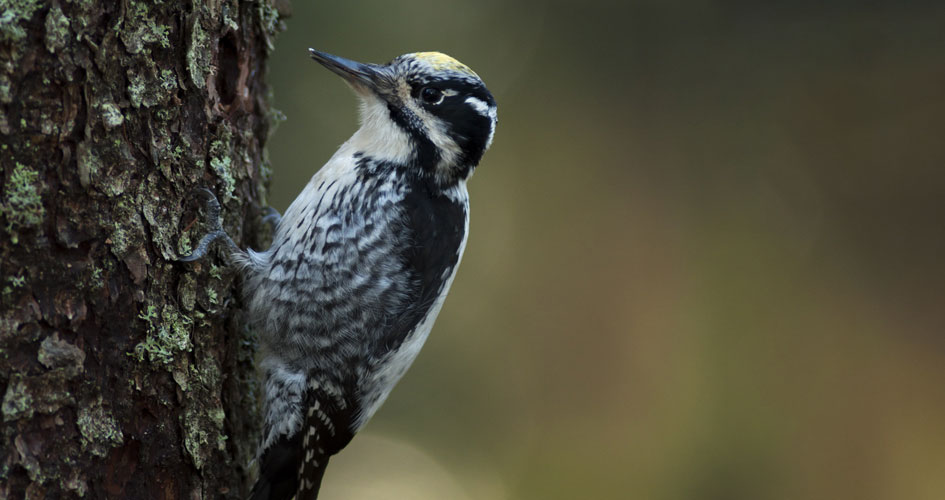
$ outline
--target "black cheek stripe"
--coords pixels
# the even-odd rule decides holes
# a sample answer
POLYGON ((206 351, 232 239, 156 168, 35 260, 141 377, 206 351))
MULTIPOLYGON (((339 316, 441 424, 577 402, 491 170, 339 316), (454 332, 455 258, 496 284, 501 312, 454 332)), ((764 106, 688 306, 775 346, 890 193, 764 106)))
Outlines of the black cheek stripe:
POLYGON ((435 174, 435 170, 441 158, 438 150, 431 140, 430 141, 422 127, 418 125, 418 121, 415 116, 404 110, 391 103, 388 103, 388 109, 391 120, 408 133, 414 144, 416 151, 416 156, 413 160, 416 166, 432 175, 435 174))

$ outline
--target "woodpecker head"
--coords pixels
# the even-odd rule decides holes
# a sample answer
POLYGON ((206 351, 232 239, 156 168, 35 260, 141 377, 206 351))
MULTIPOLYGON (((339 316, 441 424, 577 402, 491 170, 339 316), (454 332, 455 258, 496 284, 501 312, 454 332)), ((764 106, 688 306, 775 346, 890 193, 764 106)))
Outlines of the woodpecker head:
POLYGON ((392 161, 420 169, 422 174, 431 176, 441 185, 449 185, 468 178, 491 143, 497 121, 495 100, 478 75, 465 65, 441 52, 424 52, 401 55, 385 65, 360 63, 310 49, 312 58, 344 78, 362 100, 361 116, 362 126, 349 142, 357 150, 378 159, 392 161))

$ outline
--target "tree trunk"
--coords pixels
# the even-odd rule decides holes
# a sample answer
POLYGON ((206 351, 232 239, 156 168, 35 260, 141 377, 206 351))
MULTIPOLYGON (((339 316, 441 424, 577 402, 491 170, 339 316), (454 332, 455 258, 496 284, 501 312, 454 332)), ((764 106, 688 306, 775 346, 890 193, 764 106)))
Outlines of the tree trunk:
POLYGON ((241 305, 235 288, 236 276, 217 252, 192 265, 175 262, 206 231, 195 189, 208 186, 222 202, 225 228, 241 246, 261 247, 257 231, 269 172, 263 148, 273 119, 264 82, 267 56, 281 17, 272 0, 187 2, 177 1, 2 0, 0 11, 0 287, 0 392, 2 396, 2 445, 0 449, 0 498, 237 498, 246 494, 246 468, 258 437, 253 338, 236 317, 241 305))

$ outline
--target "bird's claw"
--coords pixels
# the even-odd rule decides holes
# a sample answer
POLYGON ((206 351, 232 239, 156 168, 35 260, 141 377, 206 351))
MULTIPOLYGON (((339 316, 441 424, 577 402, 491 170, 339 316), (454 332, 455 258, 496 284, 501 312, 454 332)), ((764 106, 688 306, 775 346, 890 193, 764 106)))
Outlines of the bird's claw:
POLYGON ((207 213, 207 220, 210 227, 210 232, 204 236, 190 255, 178 257, 177 261, 184 262, 192 262, 204 257, 209 249, 210 244, 218 238, 224 238, 231 248, 238 250, 238 247, 226 233, 222 228, 221 209, 220 203, 213 192, 206 188, 198 188, 194 193, 205 200, 207 213))

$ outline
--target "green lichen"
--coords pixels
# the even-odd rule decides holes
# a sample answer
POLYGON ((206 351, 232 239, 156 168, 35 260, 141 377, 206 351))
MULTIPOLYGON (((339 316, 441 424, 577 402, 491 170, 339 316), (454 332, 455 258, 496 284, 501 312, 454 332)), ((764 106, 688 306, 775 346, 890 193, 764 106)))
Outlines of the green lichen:
POLYGON ((211 264, 209 272, 210 276, 216 280, 222 279, 224 268, 215 264, 211 264))
POLYGON ((169 206, 167 200, 173 195, 167 188, 163 168, 150 173, 145 181, 140 183, 138 187, 137 203, 141 208, 141 212, 148 227, 150 240, 160 253, 160 257, 166 260, 176 260, 179 255, 178 245, 181 209, 173 205, 169 206))
POLYGON ((283 26, 280 19, 280 15, 278 11, 269 0, 264 0, 256 2, 258 21, 260 26, 266 43, 266 48, 270 53, 274 48, 273 40, 276 34, 281 30, 283 26))
POLYGON ((84 450, 89 451, 94 455, 102 457, 106 456, 109 448, 120 446, 123 442, 123 435, 120 426, 108 410, 103 407, 101 396, 96 401, 80 409, 76 423, 81 435, 80 442, 84 450))
POLYGON ((14 231, 18 228, 25 228, 38 225, 42 222, 45 215, 45 211, 40 193, 39 173, 18 162, 16 162, 4 192, 4 201, 0 206, 0 214, 6 218, 6 229, 11 235, 11 240, 14 244, 18 243, 18 237, 14 231))
POLYGON ((219 158, 215 157, 210 159, 210 166, 223 183, 224 193, 224 202, 225 202, 233 198, 233 194, 236 186, 236 181, 232 175, 231 166, 231 161, 229 157, 219 158))
POLYGON ((226 28, 227 30, 234 31, 239 31, 239 24, 237 18, 239 14, 238 6, 234 5, 235 9, 234 10, 228 2, 222 5, 221 13, 222 23, 226 28))
POLYGON ((137 316, 148 324, 148 333, 145 341, 140 343, 135 347, 134 356, 141 362, 146 358, 151 362, 158 365, 166 366, 171 364, 179 353, 192 351, 191 332, 193 325, 193 319, 179 312, 172 306, 165 306, 161 312, 159 320, 156 306, 148 305, 144 311, 137 316))
POLYGON ((133 239, 129 233, 126 227, 115 221, 112 225, 112 231, 107 241, 107 242, 112 244, 112 251, 116 256, 123 257, 128 251, 131 248, 133 239))
POLYGON ((206 448, 210 441, 211 432, 205 427, 201 412, 198 408, 187 407, 182 417, 182 424, 184 432, 184 447, 191 456, 195 466, 199 471, 204 466, 209 456, 209 452, 206 448))
POLYGON ((64 406, 74 404, 74 399, 69 389, 68 381, 76 376, 78 372, 73 364, 53 369, 36 376, 27 376, 20 374, 12 375, 2 402, 0 406, 4 421, 33 417, 34 413, 49 414, 54 413, 64 406))
POLYGON ((155 106, 167 102, 177 89, 177 78, 172 70, 163 70, 156 77, 152 68, 139 68, 128 72, 128 92, 130 101, 135 108, 155 106))
POLYGON ((124 121, 124 117, 117 105, 109 102, 102 105, 101 108, 103 123, 107 129, 111 129, 121 125, 124 121))
POLYGON ((230 146, 233 142, 233 132, 229 127, 224 125, 220 130, 218 135, 218 139, 211 142, 208 153, 210 158, 209 164, 216 175, 220 178, 223 183, 223 202, 225 203, 232 199, 236 186, 236 176, 234 172, 230 146))
POLYGON ((147 45, 158 43, 162 48, 168 48, 170 44, 168 35, 171 30, 168 26, 155 22, 145 1, 132 2, 124 23, 124 29, 121 29, 121 38, 130 54, 138 54, 147 51, 147 45))
POLYGON ((147 90, 147 82, 144 77, 137 73, 130 73, 128 79, 129 83, 128 88, 129 97, 133 106, 138 109, 144 102, 147 90))
POLYGON ((73 7, 70 18, 71 27, 75 34, 74 41, 80 41, 90 31, 90 27, 94 26, 97 22, 98 18, 94 13, 95 9, 99 8, 99 2, 92 0, 68 0, 73 7))
MULTIPOLYGON (((198 310, 193 312, 193 317, 197 325, 202 328, 208 328, 213 326, 213 324, 210 320, 207 315, 202 312, 198 310)), ((1 321, 0 325, 2 325, 1 321)))
POLYGON ((45 38, 45 42, 47 49, 50 53, 55 53, 65 47, 70 37, 69 29, 70 25, 68 18, 66 18, 58 4, 54 4, 47 15, 45 25, 46 33, 45 38))
POLYGON ((193 243, 191 239, 191 235, 185 232, 181 234, 177 241, 177 256, 183 256, 190 255, 193 251, 193 243))
POLYGON ((79 372, 78 366, 72 365, 50 370, 44 374, 34 377, 29 377, 29 382, 33 388, 33 397, 36 411, 45 414, 52 414, 64 406, 74 404, 74 397, 69 388, 68 381, 74 378, 79 372))
POLYGON ((104 286, 103 273, 104 272, 103 268, 94 265, 90 267, 90 272, 87 283, 90 290, 100 290, 104 286))
POLYGON ((210 411, 209 415, 214 424, 221 428, 222 428, 225 418, 225 411, 221 408, 215 408, 210 411))
POLYGON ((195 16, 194 26, 191 32, 190 46, 188 48, 186 56, 188 68, 188 72, 192 81, 196 87, 202 89, 206 88, 206 75, 211 71, 210 62, 211 60, 210 47, 211 42, 206 32, 201 25, 199 20, 199 16, 195 16))
MULTIPOLYGON (((184 310, 190 312, 194 309, 196 303, 197 287, 195 273, 187 273, 182 276, 178 288, 178 297, 179 303, 184 310)), ((187 255, 187 253, 183 253, 182 255, 187 255)))
POLYGON ((15 420, 22 418, 31 418, 33 415, 33 400, 30 389, 21 376, 14 375, 7 387, 0 410, 2 414, 4 422, 15 420))
POLYGON ((217 360, 208 356, 198 364, 200 368, 191 366, 189 372, 190 386, 193 390, 191 403, 186 406, 181 416, 184 438, 184 447, 191 456, 196 468, 201 469, 207 462, 214 450, 224 451, 227 438, 223 432, 224 428, 225 413, 216 394, 222 375, 217 360))
POLYGON ((40 0, 5 0, 0 11, 0 40, 7 41, 17 42, 26 37, 27 33, 21 23, 32 18, 33 14, 42 7, 44 2, 40 0))
POLYGON ((177 86, 177 82, 176 77, 173 70, 167 69, 161 70, 161 85, 164 90, 170 92, 176 90, 177 86))
POLYGON ((114 221, 112 225, 112 231, 105 243, 111 244, 111 250, 114 255, 122 259, 133 249, 143 244, 145 233, 141 219, 136 207, 136 202, 128 196, 120 198, 113 211, 114 221))
POLYGON ((155 326, 154 323, 158 316, 156 306, 152 305, 148 305, 144 312, 139 312, 138 318, 143 320, 147 322, 152 329, 155 326))
POLYGON ((209 355, 205 355, 199 362, 189 368, 191 379, 204 391, 212 392, 219 390, 222 373, 218 360, 209 355))

